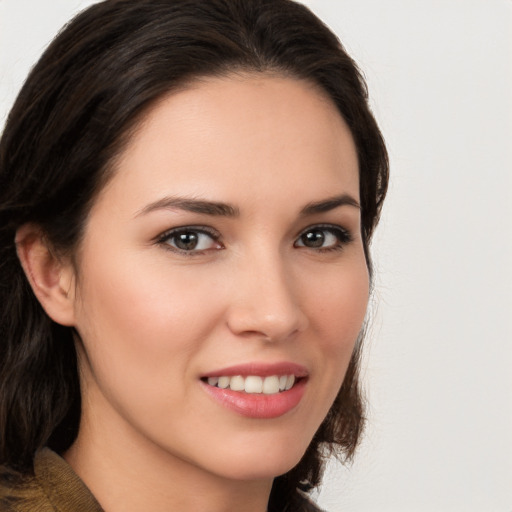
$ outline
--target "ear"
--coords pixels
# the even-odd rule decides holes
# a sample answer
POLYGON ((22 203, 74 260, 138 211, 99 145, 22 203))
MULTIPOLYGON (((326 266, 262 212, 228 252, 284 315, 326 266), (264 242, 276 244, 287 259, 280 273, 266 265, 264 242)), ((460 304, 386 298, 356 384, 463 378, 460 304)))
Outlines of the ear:
POLYGON ((40 227, 33 224, 25 224, 16 231, 16 242, 17 254, 29 282, 35 295, 50 318, 60 324, 67 326, 74 326, 75 282, 75 273, 71 262, 65 262, 55 254, 40 227))

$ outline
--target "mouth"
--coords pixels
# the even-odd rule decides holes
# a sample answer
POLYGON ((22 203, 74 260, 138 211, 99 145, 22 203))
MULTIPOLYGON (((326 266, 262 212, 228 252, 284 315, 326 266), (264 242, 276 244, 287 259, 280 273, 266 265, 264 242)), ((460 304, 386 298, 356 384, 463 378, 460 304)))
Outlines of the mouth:
POLYGON ((280 417, 296 408, 302 400, 309 378, 309 373, 305 367, 291 363, 279 363, 277 364, 252 364, 229 367, 201 376, 200 380, 204 389, 211 398, 220 405, 236 413, 249 418, 258 419, 270 419, 280 417))
POLYGON ((202 380, 210 386, 222 389, 227 389, 238 392, 250 394, 257 394, 272 395, 288 391, 302 378, 297 377, 293 374, 284 374, 282 375, 273 375, 269 376, 251 375, 244 376, 240 375, 229 376, 227 375, 203 378, 202 380))

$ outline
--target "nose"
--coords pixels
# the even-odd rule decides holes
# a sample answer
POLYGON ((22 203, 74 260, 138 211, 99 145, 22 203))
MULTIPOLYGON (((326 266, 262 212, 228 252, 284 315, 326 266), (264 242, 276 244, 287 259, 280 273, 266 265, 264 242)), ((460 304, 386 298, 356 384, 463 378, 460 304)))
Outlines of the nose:
POLYGON ((264 254, 259 256, 255 255, 236 265, 236 269, 232 275, 233 290, 231 296, 227 322, 231 331, 240 336, 259 338, 269 341, 281 341, 293 337, 296 333, 304 331, 308 327, 309 321, 300 300, 299 287, 300 283, 293 279, 290 270, 280 257, 264 254))

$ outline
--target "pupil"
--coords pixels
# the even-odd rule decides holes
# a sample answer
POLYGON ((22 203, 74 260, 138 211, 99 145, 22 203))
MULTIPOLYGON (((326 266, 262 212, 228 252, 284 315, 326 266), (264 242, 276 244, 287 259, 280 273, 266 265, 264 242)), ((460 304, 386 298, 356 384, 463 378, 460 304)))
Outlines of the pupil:
POLYGON ((302 238, 304 245, 311 247, 320 247, 324 244, 325 238, 324 233, 320 230, 316 230, 305 233, 302 238))
POLYGON ((191 250, 195 248, 198 242, 198 237, 196 233, 192 232, 187 232, 177 235, 175 242, 176 246, 180 249, 187 250, 191 250))

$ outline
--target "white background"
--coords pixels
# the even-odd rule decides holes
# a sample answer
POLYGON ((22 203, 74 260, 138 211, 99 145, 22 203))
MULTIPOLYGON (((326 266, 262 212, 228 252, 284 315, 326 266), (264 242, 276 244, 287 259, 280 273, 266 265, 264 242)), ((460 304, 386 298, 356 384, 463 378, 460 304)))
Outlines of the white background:
MULTIPOLYGON (((512 512, 512 43, 512 0, 311 0, 306 2, 336 33, 364 70, 369 84, 374 111, 387 140, 391 158, 392 180, 383 218, 373 247, 377 273, 373 327, 366 347, 365 378, 370 403, 369 428, 355 463, 349 468, 333 466, 328 473, 318 501, 331 512, 512 512)), ((0 125, 28 70, 57 29, 75 12, 93 2, 72 0, 0 0, 0 125)))

